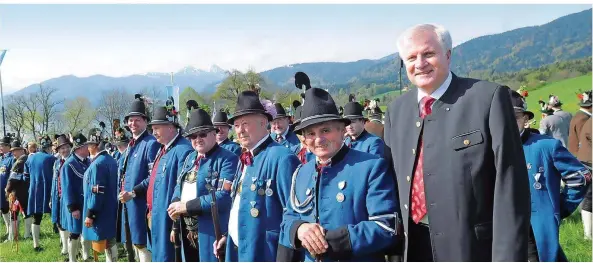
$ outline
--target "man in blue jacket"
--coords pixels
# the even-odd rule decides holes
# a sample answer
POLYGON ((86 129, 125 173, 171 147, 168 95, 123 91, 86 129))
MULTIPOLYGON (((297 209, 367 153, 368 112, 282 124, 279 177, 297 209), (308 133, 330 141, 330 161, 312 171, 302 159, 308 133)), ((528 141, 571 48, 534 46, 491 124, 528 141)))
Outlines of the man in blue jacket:
POLYGON ((236 110, 229 122, 232 123, 240 143, 246 151, 241 154, 239 166, 236 173, 231 194, 232 200, 228 229, 228 234, 215 244, 215 254, 226 245, 226 252, 225 256, 227 261, 275 261, 277 255, 280 227, 283 210, 288 204, 290 179, 299 162, 296 156, 287 148, 272 140, 267 129, 268 124, 273 118, 264 108, 256 92, 252 91, 245 91, 238 95, 236 110))
POLYGON ((61 181, 63 177, 62 170, 62 166, 71 154, 72 144, 68 138, 64 135, 60 135, 56 140, 55 148, 58 153, 58 159, 54 162, 53 169, 52 190, 50 207, 51 209, 51 217, 52 223, 56 225, 59 233, 62 247, 61 252, 62 255, 68 255, 68 240, 69 232, 61 225, 62 209, 63 207, 61 181))
POLYGON ((344 118, 349 119, 350 123, 346 128, 346 134, 345 143, 349 148, 368 153, 373 154, 379 157, 383 157, 384 149, 384 143, 381 138, 370 133, 365 130, 365 118, 363 115, 363 107, 357 102, 348 102, 344 108, 344 118))
POLYGON ((216 136, 216 140, 219 145, 220 146, 234 153, 238 156, 241 154, 241 147, 238 143, 231 141, 228 137, 230 128, 232 127, 228 122, 228 117, 226 112, 219 110, 215 115, 212 121, 214 126, 218 129, 216 136))
POLYGON ((274 105, 276 109, 276 114, 270 124, 271 128, 271 136, 273 140, 286 147, 290 149, 294 149, 300 142, 295 133, 289 129, 290 125, 289 120, 290 120, 290 116, 286 114, 284 107, 279 103, 275 103, 274 105))
MULTIPOLYGON (((336 106, 330 95, 324 89, 312 88, 306 92, 301 121, 295 128, 296 132, 304 135, 306 143, 315 155, 315 160, 299 166, 293 176, 290 191, 290 201, 286 208, 281 226, 280 245, 305 252, 305 261, 384 261, 387 250, 394 246, 398 234, 399 206, 394 188, 395 184, 393 175, 389 173, 385 160, 372 154, 354 150, 344 145, 343 139, 346 127, 350 123, 349 119, 340 117, 336 106)), ((291 250, 285 249, 286 254, 278 254, 277 261, 290 261, 293 257, 291 250)))
POLYGON ((41 251, 41 247, 39 246, 40 224, 44 213, 50 213, 51 211, 49 205, 51 198, 51 190, 53 173, 52 169, 56 159, 51 153, 52 142, 49 136, 43 136, 40 140, 41 151, 35 153, 30 156, 25 164, 25 175, 30 178, 28 202, 29 201, 27 214, 33 217, 34 221, 31 227, 33 239, 33 244, 34 250, 38 252, 41 251))
POLYGON ((191 143, 181 135, 181 130, 173 112, 164 107, 159 107, 155 109, 153 119, 149 124, 153 130, 154 135, 161 146, 159 151, 151 168, 149 177, 145 179, 134 187, 132 192, 127 192, 122 195, 123 201, 142 199, 147 201, 147 209, 142 217, 147 219, 147 230, 150 248, 152 255, 152 261, 163 262, 174 261, 175 257, 175 252, 174 247, 169 238, 173 223, 168 214, 167 209, 170 203, 176 185, 177 177, 186 158, 192 150, 191 143))
POLYGON ((191 153, 185 161, 178 178, 172 201, 168 209, 169 216, 175 221, 171 235, 171 242, 175 242, 175 235, 181 234, 182 257, 184 262, 217 262, 212 245, 216 240, 215 231, 215 224, 219 225, 221 234, 227 232, 229 215, 231 204, 230 191, 239 160, 237 155, 219 146, 216 141, 217 130, 213 125, 207 112, 201 109, 197 109, 192 113, 184 136, 190 140, 195 151, 191 153), (213 214, 214 202, 218 213, 218 222, 214 221, 213 214), (213 201, 212 190, 215 197, 213 201))
POLYGON ((116 232, 115 224, 117 219, 117 212, 118 206, 117 195, 118 191, 117 186, 117 162, 105 151, 105 142, 100 139, 100 131, 92 130, 89 135, 88 148, 91 160, 90 167, 85 171, 83 188, 84 194, 84 204, 83 209, 85 218, 83 230, 83 235, 85 239, 93 242, 106 242, 105 250, 107 262, 117 262, 117 248, 115 240, 116 232))
POLYGON ((62 211, 61 224, 70 234, 68 247, 69 249, 69 257, 71 262, 75 261, 82 243, 82 258, 85 262, 89 257, 88 253, 90 246, 90 242, 86 241, 83 236, 80 240, 82 232, 83 222, 83 206, 84 202, 83 189, 83 182, 84 174, 90 163, 88 158, 89 154, 88 149, 86 145, 87 139, 83 134, 79 133, 72 137, 74 146, 73 152, 65 162, 60 171, 63 176, 61 181, 62 197, 62 211))
POLYGON ((527 165, 531 195, 531 226, 528 250, 530 262, 541 261, 545 262, 568 261, 559 243, 559 230, 561 221, 573 213, 583 199, 587 189, 587 183, 591 181, 591 173, 563 146, 561 141, 548 136, 530 132, 524 129, 526 123, 534 117, 533 113, 527 110, 527 105, 523 97, 517 92, 510 90, 511 97, 523 145, 527 165), (561 182, 564 182, 565 186, 561 188, 561 182))
MULTIPOLYGON (((122 201, 122 194, 131 192, 135 186, 139 184, 148 178, 160 146, 155 137, 147 131, 148 119, 146 112, 146 105, 142 99, 136 99, 132 103, 129 113, 125 116, 124 120, 128 125, 132 134, 129 144, 119 168, 120 181, 124 180, 120 189, 119 200, 122 201)), ((131 240, 141 262, 147 262, 151 261, 151 256, 150 252, 147 248, 147 232, 146 217, 147 205, 146 198, 135 198, 125 204, 127 209, 127 217, 129 221, 131 240)), ((125 220, 121 220, 122 242, 125 242, 125 220)), ((120 212, 120 218, 126 219, 123 208, 120 212)))

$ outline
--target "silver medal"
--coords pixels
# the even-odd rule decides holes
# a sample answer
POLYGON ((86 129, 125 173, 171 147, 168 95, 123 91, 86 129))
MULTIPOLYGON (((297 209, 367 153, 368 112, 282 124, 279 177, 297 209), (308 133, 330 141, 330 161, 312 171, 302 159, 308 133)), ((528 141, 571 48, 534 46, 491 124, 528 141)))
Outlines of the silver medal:
POLYGON ((346 181, 341 181, 338 183, 338 187, 341 191, 342 190, 344 189, 346 185, 346 181))
POLYGON ((541 183, 537 182, 534 183, 534 187, 536 190, 540 190, 542 187, 541 183))

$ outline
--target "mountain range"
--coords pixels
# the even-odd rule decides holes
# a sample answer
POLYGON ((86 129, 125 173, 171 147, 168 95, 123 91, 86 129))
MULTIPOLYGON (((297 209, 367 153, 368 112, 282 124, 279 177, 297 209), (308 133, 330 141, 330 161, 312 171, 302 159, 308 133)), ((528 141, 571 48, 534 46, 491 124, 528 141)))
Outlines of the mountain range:
MULTIPOLYGON (((520 28, 498 34, 482 36, 463 43, 453 48, 452 63, 452 71, 461 76, 470 76, 477 73, 492 72, 511 72, 526 68, 534 68, 560 61, 591 56, 592 40, 592 10, 588 9, 577 13, 566 15, 543 25, 520 28)), ((379 59, 366 59, 350 62, 316 62, 295 64, 275 68, 260 73, 272 88, 294 88, 294 75, 298 70, 307 73, 311 79, 312 86, 329 88, 331 93, 338 89, 373 83, 379 84, 397 83, 400 67, 399 54, 393 53, 379 59)), ((97 103, 102 92, 117 87, 125 88, 129 93, 135 93, 155 87, 159 88, 170 84, 171 74, 154 72, 141 75, 134 75, 122 77, 113 77, 98 75, 86 77, 64 76, 48 80, 40 84, 57 88, 56 96, 66 98, 81 96, 87 97, 93 104, 97 103)), ((189 86, 202 94, 212 94, 215 88, 226 76, 227 71, 214 65, 207 71, 188 66, 173 74, 174 83, 183 88, 189 86)), ((14 93, 18 95, 37 91, 39 84, 29 86, 14 93)), ((402 78, 407 82, 407 77, 402 78)))

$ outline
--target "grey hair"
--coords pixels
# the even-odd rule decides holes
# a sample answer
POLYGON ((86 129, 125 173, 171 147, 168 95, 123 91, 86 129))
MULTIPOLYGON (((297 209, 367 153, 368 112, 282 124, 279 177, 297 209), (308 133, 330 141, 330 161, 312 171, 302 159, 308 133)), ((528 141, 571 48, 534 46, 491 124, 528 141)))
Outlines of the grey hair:
POLYGON ((398 38, 396 43, 399 54, 401 58, 405 61, 405 59, 402 55, 402 53, 405 53, 403 48, 404 42, 414 34, 420 31, 431 31, 436 34, 437 40, 440 44, 445 54, 448 51, 452 50, 452 39, 450 34, 448 30, 444 27, 440 25, 436 24, 419 24, 405 30, 398 38))

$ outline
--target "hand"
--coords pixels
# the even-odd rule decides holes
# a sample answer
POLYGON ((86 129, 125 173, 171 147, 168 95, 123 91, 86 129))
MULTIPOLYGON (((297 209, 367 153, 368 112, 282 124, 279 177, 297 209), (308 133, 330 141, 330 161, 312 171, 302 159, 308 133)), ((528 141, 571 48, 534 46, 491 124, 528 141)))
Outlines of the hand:
POLYGON ((170 233, 170 241, 171 243, 175 243, 175 233, 173 229, 170 233))
POLYGON ((80 210, 75 210, 77 211, 74 211, 71 213, 74 219, 78 220, 79 218, 80 220, 80 210))
POLYGON ((167 210, 168 214, 173 221, 175 221, 182 215, 188 214, 187 213, 187 207, 185 202, 178 201, 170 204, 167 210))
POLYGON ((132 199, 133 197, 131 192, 127 192, 123 191, 125 192, 120 192, 119 196, 119 200, 121 203, 125 203, 132 199))
POLYGON ((87 216, 84 222, 85 226, 88 228, 92 227, 93 223, 93 219, 92 219, 88 217, 87 216))
POLYGON ((225 247, 227 238, 226 236, 222 236, 220 240, 214 242, 213 245, 214 254, 216 257, 217 259, 220 256, 218 252, 221 251, 223 251, 225 247))
POLYGON ((309 251, 312 255, 319 255, 325 253, 329 247, 325 238, 325 232, 323 228, 319 224, 309 223, 302 223, 297 230, 297 237, 301 242, 302 246, 309 251))

